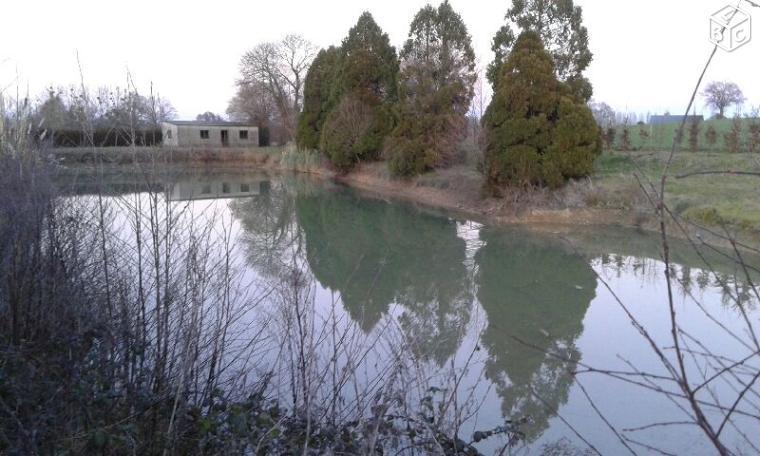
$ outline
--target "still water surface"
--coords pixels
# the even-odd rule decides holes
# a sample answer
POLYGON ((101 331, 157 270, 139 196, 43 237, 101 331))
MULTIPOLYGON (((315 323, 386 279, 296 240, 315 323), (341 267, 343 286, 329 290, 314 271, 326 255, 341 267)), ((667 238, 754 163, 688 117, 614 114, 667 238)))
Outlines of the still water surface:
MULTIPOLYGON (((208 218, 233 234, 232 241, 250 283, 275 279, 295 263, 309 273, 318 314, 336 316, 341 325, 350 326, 370 349, 362 361, 368 379, 390 355, 388 340, 400 341, 414 355, 429 385, 442 384, 453 366, 461 375, 461 398, 478 404, 460 434, 497 427, 508 419, 526 421, 520 428, 526 436, 509 454, 540 454, 548 448, 564 447, 567 454, 581 454, 587 447, 579 435, 605 454, 623 454, 626 450, 591 405, 590 398, 607 420, 633 440, 677 454, 713 454, 697 429, 684 425, 630 430, 655 423, 684 420, 684 412, 665 397, 608 376, 588 373, 572 376, 586 365, 606 369, 663 371, 661 364, 616 301, 625 303, 663 348, 671 345, 663 269, 657 237, 629 230, 574 228, 506 228, 485 225, 465 218, 361 194, 341 186, 300 177, 224 172, 171 178, 162 183, 161 195, 174 205, 189 208, 196 218, 208 218)), ((739 272, 729 260, 714 259, 711 271, 687 244, 675 242, 676 307, 684 330, 718 352, 740 357, 745 349, 694 304, 699 301, 717 321, 741 334, 746 326, 731 296, 742 296, 752 321, 757 322, 756 304, 733 276, 739 272), (736 286, 729 291, 718 284, 722 282, 736 286)), ((116 201, 141 192, 134 179, 112 178, 107 197, 116 201)), ((757 431, 743 438, 733 429, 727 429, 732 446, 751 455, 759 444, 757 431)), ((499 441, 487 441, 478 447, 487 454, 500 448, 499 441)), ((92 185, 79 184, 78 194, 92 194, 92 185)), ((650 453, 644 446, 638 446, 639 455, 650 453)), ((267 301, 257 311, 267 313, 267 301)))

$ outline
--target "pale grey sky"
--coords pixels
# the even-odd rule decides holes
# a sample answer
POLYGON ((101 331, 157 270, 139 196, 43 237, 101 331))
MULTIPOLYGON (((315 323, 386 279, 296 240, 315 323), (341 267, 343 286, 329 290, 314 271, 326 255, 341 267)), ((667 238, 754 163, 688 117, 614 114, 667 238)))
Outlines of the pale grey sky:
MULTIPOLYGON (((404 41, 413 15, 427 0, 308 0, 244 1, 226 0, 206 1, 184 0, 4 0, 0 20, 0 88, 19 85, 35 97, 48 85, 68 85, 80 81, 75 55, 79 53, 87 86, 124 85, 128 68, 141 91, 151 84, 174 104, 183 119, 208 110, 223 113, 233 92, 240 55, 259 42, 277 39, 288 33, 300 33, 321 47, 339 43, 364 9, 370 11, 397 47, 404 41)), ((630 3, 617 0, 575 0, 583 9, 595 58, 587 74, 594 85, 596 100, 607 102, 617 110, 682 112, 698 73, 710 52, 708 16, 724 7, 728 0, 639 0, 630 3)), ((745 7, 755 20, 755 41, 732 53, 719 52, 706 80, 733 80, 743 89, 749 104, 760 105, 760 8, 745 7)), ((511 0, 449 0, 468 25, 478 57, 485 65, 492 57, 489 43, 502 22, 511 0)))

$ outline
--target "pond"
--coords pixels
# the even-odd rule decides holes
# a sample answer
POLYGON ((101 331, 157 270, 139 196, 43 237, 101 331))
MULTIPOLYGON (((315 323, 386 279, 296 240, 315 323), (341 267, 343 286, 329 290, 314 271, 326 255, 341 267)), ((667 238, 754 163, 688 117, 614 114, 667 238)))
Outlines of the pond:
MULTIPOLYGON (((308 304, 307 337, 313 372, 337 373, 351 367, 352 379, 340 383, 342 403, 359 402, 360 391, 377 393, 382 382, 396 381, 417 403, 446 401, 458 434, 468 442, 475 431, 495 429, 509 421, 519 428, 522 437, 502 454, 591 454, 591 446, 603 454, 627 454, 626 444, 638 454, 655 453, 654 447, 666 454, 714 454, 714 449, 697 426, 683 424, 689 413, 675 386, 653 375, 668 375, 652 345, 631 322, 632 315, 671 361, 673 342, 668 295, 659 237, 631 230, 578 227, 500 227, 458 216, 361 193, 336 184, 290 175, 272 175, 231 170, 173 171, 148 185, 137 175, 113 173, 102 181, 86 175, 72 180, 73 198, 92 199, 98 188, 113 205, 115 225, 127 225, 129 201, 145 201, 151 191, 176 211, 184 211, 224 234, 239 272, 239 296, 257 286, 258 306, 240 315, 235 343, 245 347, 248 340, 271 341, 284 329, 271 321, 282 315, 283 293, 264 293, 298 281, 294 295, 308 304), (651 377, 626 375, 623 371, 649 372, 651 377), (393 374, 391 366, 404 366, 403 372, 393 374)), ((746 321, 758 324, 757 302, 742 268, 721 252, 697 249, 684 241, 673 241, 673 301, 680 328, 694 353, 707 351, 734 361, 751 353, 746 321)), ((755 453, 760 445, 756 422, 752 406, 723 429, 723 437, 737 452, 755 453)), ((256 361, 244 365, 253 373, 276 372, 283 363, 282 342, 255 351, 256 361)), ((702 390, 706 398, 730 406, 739 388, 738 379, 725 379, 702 390)), ((696 384, 711 375, 718 367, 694 355, 686 367, 696 384)), ((497 436, 477 443, 477 448, 486 455, 502 451, 506 440, 497 436)), ((293 379, 280 378, 272 392, 288 402, 293 379)), ((710 419, 720 422, 721 410, 708 408, 710 419)), ((334 389, 336 384, 326 380, 314 388, 334 389)), ((746 397, 758 399, 754 387, 746 397)))

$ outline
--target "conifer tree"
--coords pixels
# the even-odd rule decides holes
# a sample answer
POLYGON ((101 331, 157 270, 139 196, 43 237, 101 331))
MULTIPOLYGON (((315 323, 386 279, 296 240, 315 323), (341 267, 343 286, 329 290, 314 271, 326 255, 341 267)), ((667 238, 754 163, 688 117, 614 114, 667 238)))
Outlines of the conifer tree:
POLYGON ((709 125, 705 132, 705 139, 708 145, 714 147, 717 143, 718 138, 718 134, 716 130, 713 125, 709 125))
POLYGON ((477 77, 475 70, 475 56, 466 26, 460 17, 446 0, 437 9, 429 5, 421 9, 412 21, 408 39, 401 53, 399 121, 387 144, 387 154, 391 171, 396 175, 409 175, 418 174, 434 167, 451 163, 456 149, 466 132, 466 116, 474 91, 473 87, 477 77))
POLYGON ((594 160, 601 152, 601 133, 588 106, 577 98, 570 87, 556 78, 552 56, 546 51, 537 33, 528 31, 521 34, 503 67, 497 89, 484 119, 487 143, 485 152, 487 181, 492 190, 504 185, 544 185, 555 188, 561 186, 567 179, 585 176, 592 172, 594 160))
POLYGON ((388 35, 384 33, 376 23, 370 13, 364 12, 341 45, 338 74, 331 90, 329 104, 334 107, 326 117, 320 140, 320 148, 341 171, 348 171, 358 160, 378 158, 385 138, 394 126, 392 108, 398 97, 397 84, 399 65, 395 49, 390 43, 388 35), (347 118, 353 110, 369 116, 359 122, 346 122, 347 118), (346 131, 353 125, 360 126, 362 131, 346 131), (334 137, 334 135, 345 135, 345 137, 334 137), (328 137, 327 131, 331 132, 332 137, 328 137))
POLYGON ((303 110, 299 119, 296 142, 301 149, 318 149, 322 129, 326 118, 329 112, 333 108, 331 94, 337 78, 337 70, 340 60, 340 50, 333 46, 320 51, 308 71, 305 81, 303 110))
POLYGON ((748 146, 749 152, 755 153, 760 151, 760 119, 758 119, 758 111, 760 111, 759 107, 748 119, 748 131, 749 129, 748 146))
POLYGON ((642 149, 643 148, 647 148, 649 145, 649 141, 650 135, 649 133, 644 126, 640 126, 639 133, 639 137, 642 149))
POLYGON ((620 151, 632 151, 632 144, 631 140, 630 129, 626 120, 622 127, 622 131, 620 141, 620 151))
POLYGON ((741 152, 742 146, 742 128, 743 128, 741 119, 738 114, 734 116, 731 122, 731 129, 726 133, 724 133, 724 139, 725 145, 728 151, 732 153, 737 153, 741 152))
POLYGON ((500 81, 500 68, 509 56, 515 43, 515 29, 519 31, 533 31, 537 33, 544 44, 554 63, 556 75, 560 81, 566 82, 576 96, 584 101, 590 100, 592 95, 592 86, 582 74, 594 58, 589 48, 588 30, 583 26, 582 9, 574 4, 573 0, 513 0, 513 4, 506 16, 507 23, 497 32, 491 45, 496 57, 488 69, 488 77, 494 87, 500 81))
POLYGON ((688 133, 689 137, 689 147, 692 152, 697 152, 699 149, 699 139, 701 128, 698 120, 691 120, 689 127, 688 133))
POLYGON ((605 146, 607 150, 613 150, 615 146, 615 142, 617 135, 617 129, 613 126, 609 126, 604 133, 604 140, 605 146))

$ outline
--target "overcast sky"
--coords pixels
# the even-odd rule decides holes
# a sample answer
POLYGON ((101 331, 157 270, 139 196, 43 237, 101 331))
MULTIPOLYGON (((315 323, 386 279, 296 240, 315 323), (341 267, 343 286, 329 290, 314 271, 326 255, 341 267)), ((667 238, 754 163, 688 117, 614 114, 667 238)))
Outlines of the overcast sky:
MULTIPOLYGON (((0 20, 0 88, 19 86, 36 98, 48 85, 63 86, 79 82, 76 53, 80 56, 85 82, 90 87, 124 85, 128 69, 142 91, 152 83, 160 94, 171 101, 182 118, 192 118, 207 110, 223 113, 233 93, 240 55, 257 43, 279 38, 288 33, 300 33, 321 47, 339 43, 364 9, 369 10, 397 47, 404 41, 413 14, 428 2, 424 0, 227 0, 205 1, 183 0, 2 0, 0 20)), ((575 0, 583 9, 594 60, 587 74, 594 86, 596 100, 607 102, 616 109, 643 112, 683 111, 698 74, 710 53, 708 16, 725 6, 727 0, 575 0)), ((760 8, 746 7, 755 20, 755 41, 732 53, 719 52, 706 80, 731 80, 739 84, 752 105, 760 105, 760 8)), ((512 1, 508 0, 450 0, 469 28, 478 57, 484 64, 491 60, 490 42, 512 1)))

